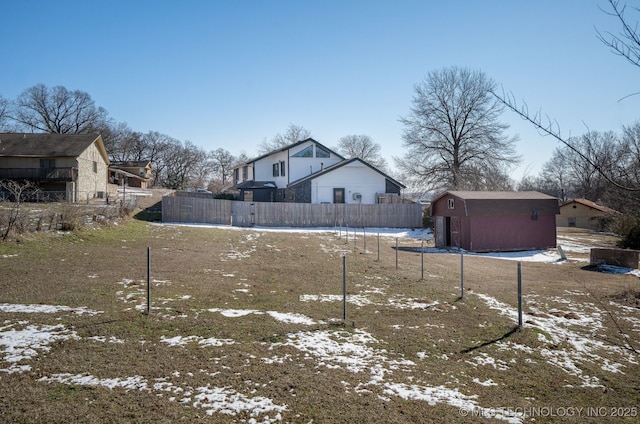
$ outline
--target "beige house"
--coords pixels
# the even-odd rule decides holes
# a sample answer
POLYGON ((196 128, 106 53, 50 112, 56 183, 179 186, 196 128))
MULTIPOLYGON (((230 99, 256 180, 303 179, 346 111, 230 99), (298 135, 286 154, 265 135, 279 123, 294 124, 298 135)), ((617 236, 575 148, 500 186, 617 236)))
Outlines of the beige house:
POLYGON ((37 184, 40 189, 39 197, 44 197, 50 200, 66 200, 72 202, 85 202, 95 198, 105 198, 108 190, 107 176, 109 161, 101 136, 93 134, 4 133, 0 133, 0 179, 19 181, 30 181, 37 184))
POLYGON ((152 180, 152 166, 151 161, 147 160, 142 161, 112 161, 109 165, 109 182, 120 186, 123 185, 126 179, 126 186, 145 189, 149 188, 152 180))
POLYGON ((605 230, 608 224, 619 212, 604 206, 599 205, 591 201, 584 199, 575 199, 565 203, 560 206, 560 213, 557 219, 557 227, 573 227, 590 229, 598 231, 605 230))

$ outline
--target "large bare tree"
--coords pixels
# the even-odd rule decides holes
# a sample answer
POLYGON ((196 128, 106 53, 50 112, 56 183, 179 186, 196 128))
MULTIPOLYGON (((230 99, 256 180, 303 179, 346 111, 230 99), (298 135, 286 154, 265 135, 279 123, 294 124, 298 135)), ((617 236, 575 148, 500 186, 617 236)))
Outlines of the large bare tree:
POLYGON ((219 148, 210 152, 209 156, 212 163, 212 172, 214 179, 212 182, 216 191, 219 191, 232 181, 232 177, 233 169, 236 159, 230 152, 223 148, 219 148))
POLYGON ((5 131, 6 129, 6 123, 8 120, 9 105, 9 101, 0 95, 0 131, 5 131))
MULTIPOLYGON (((601 32, 596 30, 598 38, 616 54, 624 58, 634 65, 640 68, 640 36, 638 33, 638 22, 632 22, 630 18, 626 15, 627 9, 627 4, 621 4, 618 0, 608 0, 610 9, 604 12, 616 19, 620 26, 618 34, 607 31, 601 32)), ((640 13, 640 7, 631 7, 632 12, 640 13)))
POLYGON ((290 124, 284 134, 277 133, 271 140, 264 139, 258 148, 258 154, 265 154, 305 139, 311 137, 310 132, 301 126, 290 124))
POLYGON ((398 167, 408 178, 413 179, 430 189, 451 189, 482 188, 477 185, 478 181, 495 181, 496 176, 506 177, 507 169, 520 161, 513 148, 517 138, 504 135, 509 126, 499 120, 504 107, 491 93, 496 84, 481 71, 467 68, 452 67, 429 72, 425 79, 414 87, 413 106, 408 115, 399 120, 405 127, 403 135, 404 147, 408 150, 402 158, 394 158, 398 167))
POLYGON ((335 150, 339 153, 347 158, 359 158, 384 171, 387 167, 386 159, 381 156, 381 146, 375 142, 369 135, 348 135, 338 139, 338 144, 335 150))
POLYGON ((68 134, 96 132, 103 127, 107 117, 107 111, 100 107, 96 107, 95 103, 88 93, 78 90, 69 90, 62 86, 49 88, 42 84, 38 84, 23 91, 17 98, 12 108, 11 117, 19 127, 27 131, 68 134))

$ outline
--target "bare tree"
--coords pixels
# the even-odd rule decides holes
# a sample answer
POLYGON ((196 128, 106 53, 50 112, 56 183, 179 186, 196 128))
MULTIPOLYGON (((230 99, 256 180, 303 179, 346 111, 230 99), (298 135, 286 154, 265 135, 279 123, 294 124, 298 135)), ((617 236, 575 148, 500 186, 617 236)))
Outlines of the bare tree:
POLYGON ((200 148, 188 141, 183 144, 176 140, 172 140, 161 152, 159 160, 163 165, 161 170, 158 174, 158 179, 163 187, 178 190, 184 190, 191 186, 202 183, 199 179, 203 176, 202 169, 202 161, 206 159, 206 153, 200 148))
POLYGON ((95 132, 104 127, 104 122, 107 118, 107 112, 103 108, 97 107, 89 94, 78 90, 70 91, 62 86, 57 86, 50 89, 43 84, 38 84, 25 90, 17 97, 10 117, 23 129, 30 131, 65 134, 70 133, 84 133, 95 132))
POLYGON ((490 169, 490 173, 501 172, 520 161, 515 153, 514 144, 517 138, 503 135, 509 126, 497 120, 504 109, 499 101, 490 95, 496 84, 482 72, 463 68, 453 67, 430 72, 422 82, 416 85, 410 114, 399 120, 405 127, 403 137, 404 145, 408 150, 402 158, 394 158, 398 167, 407 175, 419 181, 431 189, 464 189, 487 177, 485 170, 490 169))
MULTIPOLYGON (((618 20, 620 25, 620 31, 616 34, 608 31, 602 32, 596 30, 598 38, 616 54, 626 59, 633 65, 640 67, 640 36, 637 31, 638 29, 638 22, 632 23, 625 14, 627 10, 626 4, 621 5, 618 0, 608 0, 611 11, 603 11, 618 20)), ((637 13, 640 12, 640 8, 636 7, 630 8, 637 13)))
POLYGON ((259 146, 258 151, 259 154, 265 154, 270 152, 306 139, 311 137, 310 132, 301 126, 290 124, 284 134, 277 133, 270 141, 265 138, 259 146))
POLYGON ((215 191, 219 191, 229 183, 232 179, 233 166, 235 165, 236 159, 230 152, 222 148, 219 148, 210 152, 209 156, 212 163, 212 172, 214 180, 215 191))
POLYGON ((348 135, 339 139, 338 145, 335 149, 336 151, 347 158, 359 158, 384 171, 386 170, 387 166, 386 160, 381 155, 381 146, 373 141, 371 137, 367 135, 348 135))
MULTIPOLYGON (((19 182, 11 180, 0 180, 0 194, 7 194, 11 203, 10 207, 6 208, 4 213, 0 215, 0 240, 5 242, 12 233, 22 231, 22 227, 23 215, 21 209, 22 204, 27 197, 37 193, 38 187, 33 183, 29 181, 23 182, 19 182)), ((4 200, 3 195, 0 200, 4 200)))
POLYGON ((100 133, 102 137, 105 147, 111 159, 115 161, 139 160, 140 152, 145 149, 142 145, 142 134, 133 130, 125 123, 116 123, 118 124, 109 125, 102 129, 100 133))
POLYGON ((622 169, 620 177, 624 184, 628 186, 640 187, 640 121, 636 121, 634 124, 623 127, 623 131, 620 149, 618 155, 618 163, 622 169))
POLYGON ((6 129, 6 123, 8 120, 9 105, 9 101, 0 95, 0 131, 5 131, 6 129))

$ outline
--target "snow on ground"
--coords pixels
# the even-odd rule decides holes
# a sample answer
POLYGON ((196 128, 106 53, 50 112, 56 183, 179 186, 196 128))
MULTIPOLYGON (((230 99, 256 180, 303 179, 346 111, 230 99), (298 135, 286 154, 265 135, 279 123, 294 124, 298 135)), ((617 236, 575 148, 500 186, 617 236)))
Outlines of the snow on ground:
MULTIPOLYGON (((464 394, 452 383, 432 387, 420 377, 411 379, 411 384, 394 380, 394 375, 409 372, 417 365, 411 360, 393 356, 383 347, 384 343, 365 330, 341 331, 316 329, 288 334, 285 342, 267 344, 274 355, 268 358, 255 358, 266 365, 293 362, 314 368, 340 369, 365 376, 364 380, 353 388, 345 384, 345 391, 371 392, 374 387, 382 388, 381 400, 388 401, 392 395, 404 399, 425 401, 431 405, 442 403, 458 408, 485 411, 495 418, 512 423, 520 423, 526 418, 521 414, 484 407, 478 404, 477 395, 464 394), (278 353, 282 347, 294 347, 299 353, 278 353)), ((608 373, 625 373, 626 364, 638 364, 629 349, 604 343, 599 337, 586 337, 581 334, 596 335, 603 327, 606 313, 592 304, 580 303, 580 309, 565 298, 546 298, 530 295, 532 316, 527 316, 528 324, 540 328, 540 341, 548 346, 536 349, 507 340, 496 342, 500 349, 519 350, 528 355, 527 361, 542 360, 553 365, 566 374, 578 377, 582 387, 603 387, 599 378, 585 374, 581 365, 588 362, 597 364, 608 373), (549 307, 548 302, 564 305, 575 314, 569 317, 549 307), (616 361, 603 357, 598 352, 610 353, 616 361)), ((43 377, 38 381, 104 387, 110 389, 147 391, 170 401, 203 409, 210 415, 217 413, 233 416, 246 411, 254 422, 272 423, 283 420, 281 414, 288 406, 276 404, 270 399, 260 396, 250 397, 223 384, 216 386, 215 374, 200 369, 211 377, 211 382, 205 387, 192 387, 182 381, 179 373, 149 380, 141 376, 101 378, 85 374, 57 374, 43 377)), ((0 371, 10 373, 30 371, 29 361, 50 350, 49 345, 59 340, 79 339, 78 335, 61 325, 39 325, 7 320, 0 329, 0 354, 9 367, 0 371)), ((398 308, 424 309, 437 306, 438 302, 386 296, 386 282, 365 276, 365 284, 359 283, 360 294, 347 296, 347 302, 357 306, 374 305, 388 305, 398 308)), ((261 232, 282 231, 302 233, 337 233, 336 229, 246 228, 219 226, 224 229, 247 231, 242 239, 240 248, 231 248, 220 260, 241 260, 255 251, 261 232)), ((232 319, 252 314, 263 315, 287 324, 313 325, 322 323, 298 313, 244 309, 210 308, 196 313, 211 312, 232 319)), ((93 315, 103 313, 82 307, 76 308, 48 305, 21 305, 0 303, 0 312, 93 315)), ((172 337, 163 337, 159 341, 177 349, 193 343, 204 349, 233 345, 242 350, 242 345, 234 340, 194 335, 179 335, 172 337)), ((116 283, 123 286, 116 294, 127 305, 139 309, 144 308, 146 282, 124 279, 116 283)), ((523 252, 470 254, 512 260, 557 263, 561 257, 553 250, 523 252)), ((367 229, 367 233, 386 237, 430 240, 433 236, 429 230, 367 229)), ((508 370, 512 364, 497 360, 485 353, 480 353, 466 361, 472 368, 491 367, 497 370, 508 370)), ((482 293, 474 293, 489 306, 517 323, 517 311, 512 307, 482 293)), ((342 302, 342 295, 304 294, 299 297, 300 302, 342 302)), ((564 252, 588 252, 588 246, 563 239, 564 252)), ((106 343, 125 343, 112 336, 91 336, 90 341, 106 343)), ((629 273, 640 276, 635 270, 605 267, 602 272, 629 273)), ((490 379, 483 381, 473 377, 473 384, 490 387, 498 384, 490 379)), ((168 285, 172 282, 153 280, 154 285, 168 285)), ((176 299, 155 299, 162 304, 168 304, 176 299)), ((177 299, 188 299, 190 294, 178 295, 177 299)), ((234 278, 233 274, 223 273, 224 278, 234 278)), ((337 251, 331 246, 325 246, 326 251, 337 251)), ((426 354, 420 351, 418 358, 424 358, 426 354)))
POLYGON ((84 307, 74 308, 66 306, 43 305, 39 304, 24 305, 22 304, 10 304, 2 303, 0 306, 0 312, 17 313, 45 313, 47 314, 63 312, 72 312, 79 315, 87 314, 88 315, 94 315, 101 314, 101 311, 95 311, 84 307))
MULTIPOLYGON (((258 226, 250 227, 236 227, 225 225, 203 224, 164 223, 153 225, 168 226, 181 226, 203 228, 217 228, 229 230, 250 232, 254 236, 248 235, 242 244, 252 241, 262 233, 271 232, 283 232, 307 234, 333 234, 343 237, 347 237, 350 241, 354 236, 354 229, 344 227, 262 227, 258 226)), ((507 260, 528 262, 563 263, 561 256, 556 249, 506 252, 491 252, 481 253, 469 252, 462 249, 456 249, 450 250, 434 248, 424 248, 424 253, 438 253, 449 254, 453 253, 502 259, 507 260)), ((388 238, 407 239, 417 241, 432 241, 435 237, 430 229, 382 228, 366 228, 366 234, 364 229, 360 228, 355 230, 355 236, 359 239, 377 236, 388 238)), ((570 260, 588 262, 584 257, 572 257, 566 253, 575 253, 584 254, 590 252, 591 245, 585 244, 583 240, 567 236, 559 235, 556 240, 570 260)), ((257 248, 257 244, 243 251, 233 250, 221 256, 227 259, 241 259, 250 256, 257 248)), ((322 245, 322 250, 326 252, 334 252, 346 254, 350 252, 339 246, 330 246, 322 245)), ((627 272, 640 277, 640 272, 636 273, 629 269, 627 272)))
POLYGON ((11 328, 25 323, 20 321, 19 323, 6 325, 0 328, 0 346, 2 349, 0 353, 4 355, 2 359, 10 364, 9 368, 0 368, 0 372, 13 373, 31 371, 31 365, 21 363, 32 359, 36 357, 40 351, 46 352, 50 349, 48 345, 56 341, 69 339, 78 338, 75 332, 68 331, 60 324, 52 326, 48 325, 39 326, 35 325, 29 325, 25 327, 17 329, 11 328))
MULTIPOLYGON (((638 364, 630 346, 622 346, 606 343, 596 333, 603 328, 603 320, 608 319, 608 313, 589 303, 582 302, 578 305, 565 298, 544 298, 538 295, 529 295, 524 297, 533 314, 523 316, 523 320, 527 320, 527 324, 540 329, 539 340, 548 346, 537 350, 544 360, 570 375, 578 377, 582 382, 581 387, 604 387, 597 377, 586 375, 581 364, 592 363, 598 364, 605 371, 623 374, 627 364, 638 364), (549 306, 547 301, 564 303, 571 312, 563 312, 549 306), (619 362, 612 362, 595 352, 611 353, 619 362), (540 305, 545 306, 541 310, 540 305)), ((514 323, 518 323, 518 313, 516 309, 487 295, 474 293, 478 297, 486 302, 489 307, 510 318, 514 323)), ((519 350, 530 353, 531 348, 508 341, 501 341, 496 344, 501 348, 511 350, 519 350)), ((482 361, 490 361, 487 357, 482 361)))
MULTIPOLYGON (((261 226, 245 227, 240 227, 224 225, 210 224, 156 223, 153 225, 168 226, 178 226, 202 228, 215 228, 238 231, 271 232, 281 232, 310 234, 327 233, 331 233, 347 235, 351 240, 354 234, 354 229, 346 227, 265 227, 261 226)), ((421 240, 429 240, 433 239, 433 234, 430 229, 384 228, 373 228, 366 227, 366 237, 381 235, 381 237, 398 238, 407 238, 421 240)), ((355 233, 356 237, 361 238, 364 232, 362 228, 356 228, 355 233)))
POLYGON ((249 397, 228 387, 214 387, 210 386, 200 387, 181 386, 168 382, 168 378, 156 378, 152 382, 140 376, 121 378, 99 378, 89 375, 74 375, 65 373, 39 378, 39 382, 55 382, 72 385, 99 386, 111 389, 119 388, 128 391, 134 390, 152 392, 156 392, 158 396, 163 397, 165 393, 172 395, 167 400, 204 409, 208 415, 219 413, 231 416, 235 416, 247 410, 255 423, 255 418, 260 417, 260 423, 272 423, 281 421, 281 412, 288 410, 286 405, 278 405, 268 398, 262 397, 249 397))

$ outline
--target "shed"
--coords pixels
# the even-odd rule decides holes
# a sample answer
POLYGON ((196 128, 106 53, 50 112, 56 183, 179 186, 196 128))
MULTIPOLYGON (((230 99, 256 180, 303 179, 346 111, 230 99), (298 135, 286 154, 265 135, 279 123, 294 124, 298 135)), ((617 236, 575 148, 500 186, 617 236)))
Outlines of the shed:
POLYGON ((535 191, 518 192, 496 191, 447 191, 433 199, 431 205, 431 214, 434 218, 436 247, 457 247, 471 251, 509 251, 543 249, 556 246, 556 216, 559 212, 558 199, 535 191))
POLYGON ((600 205, 586 199, 575 199, 565 203, 560 206, 560 214, 557 225, 560 227, 570 227, 585 228, 600 231, 605 230, 615 216, 619 214, 616 210, 600 205))

